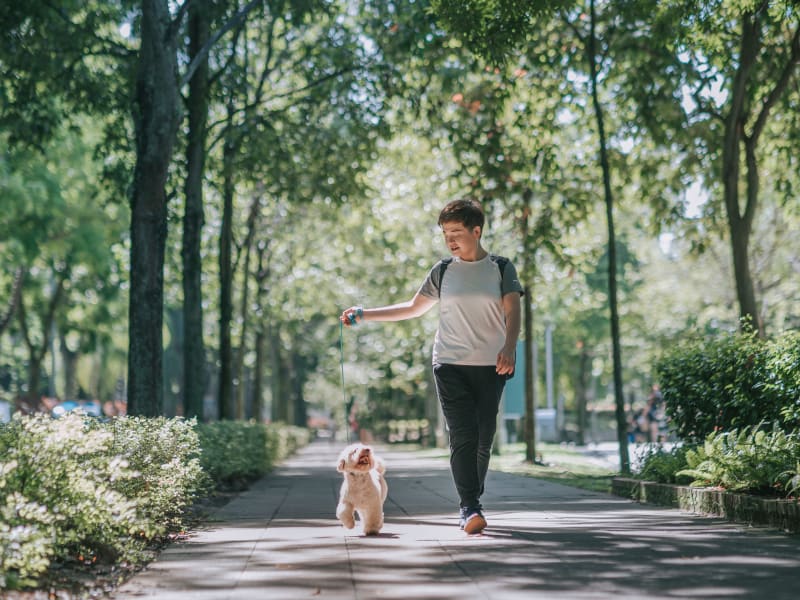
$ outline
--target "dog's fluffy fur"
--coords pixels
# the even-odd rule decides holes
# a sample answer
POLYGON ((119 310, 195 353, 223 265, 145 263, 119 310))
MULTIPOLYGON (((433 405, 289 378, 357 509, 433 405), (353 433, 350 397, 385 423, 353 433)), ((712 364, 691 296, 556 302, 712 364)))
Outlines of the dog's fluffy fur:
POLYGON ((377 535, 384 524, 383 505, 388 493, 388 487, 384 479, 385 467, 383 460, 376 455, 370 446, 357 443, 348 446, 340 454, 337 467, 337 471, 343 474, 343 478, 336 515, 346 529, 352 529, 355 525, 354 512, 358 513, 365 535, 377 535))

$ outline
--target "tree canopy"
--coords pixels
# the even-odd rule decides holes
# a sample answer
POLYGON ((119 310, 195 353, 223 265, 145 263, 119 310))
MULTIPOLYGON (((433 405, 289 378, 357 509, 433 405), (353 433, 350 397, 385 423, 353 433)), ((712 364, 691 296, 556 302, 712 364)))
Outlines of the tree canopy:
MULTIPOLYGON (((337 318, 344 307, 410 299, 435 261, 446 253, 435 224, 439 208, 454 196, 477 195, 487 208, 486 247, 512 257, 525 278, 535 316, 526 337, 541 357, 544 327, 552 332, 557 391, 568 411, 566 427, 578 427, 583 410, 608 411, 618 390, 628 404, 640 402, 652 382, 651 364, 662 348, 688 334, 712 335, 738 328, 741 315, 753 315, 766 337, 798 326, 798 139, 798 12, 794 2, 595 1, 405 0, 400 1, 123 2, 7 3, 0 10, 0 388, 0 398, 28 409, 49 395, 125 399, 133 413, 283 420, 305 425, 312 412, 344 421, 337 318), (617 293, 621 376, 615 375, 609 306, 617 293), (615 239, 610 244, 604 199, 613 196, 615 239), (616 268, 616 292, 606 275, 616 268)), ((436 317, 346 331, 345 386, 363 425, 379 431, 392 419, 437 419, 428 365, 436 317)))

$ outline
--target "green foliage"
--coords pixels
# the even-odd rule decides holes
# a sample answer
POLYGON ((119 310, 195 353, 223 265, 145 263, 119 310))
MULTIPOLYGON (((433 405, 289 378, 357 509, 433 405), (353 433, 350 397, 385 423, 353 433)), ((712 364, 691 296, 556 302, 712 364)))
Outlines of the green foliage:
POLYGON ((290 426, 282 423, 272 423, 264 426, 267 433, 268 455, 271 461, 267 470, 271 470, 276 463, 291 455, 300 448, 308 444, 310 440, 310 434, 309 430, 301 427, 290 426))
MULTIPOLYGON (((96 124, 78 118, 82 130, 61 130, 38 152, 25 149, 8 150, 0 159, 0 194, 4 199, 4 209, 0 215, 0 260, 12 271, 17 267, 24 268, 24 282, 20 304, 25 311, 10 323, 10 329, 21 334, 28 353, 25 367, 31 373, 42 360, 49 336, 54 325, 62 342, 62 351, 79 355, 90 354, 100 346, 112 352, 113 334, 126 324, 119 316, 126 311, 122 267, 119 255, 123 248, 121 239, 127 219, 111 205, 98 182, 100 166, 92 156, 93 145, 100 134, 96 124)), ((116 373, 105 373, 97 369, 91 379, 94 387, 114 387, 116 373)), ((74 398, 77 386, 65 386, 73 389, 56 390, 63 397, 74 398)), ((84 379, 83 388, 95 394, 84 379)), ((6 353, 4 359, 22 360, 6 353)), ((37 399, 39 390, 31 390, 31 396, 37 399)), ((38 384, 30 381, 28 390, 38 384)), ((0 133, 0 144, 7 140, 0 133)))
POLYGON ((128 110, 125 97, 120 90, 126 87, 135 55, 120 32, 120 25, 129 18, 130 2, 62 2, 56 7, 41 3, 15 4, 4 3, 0 11, 0 95, 0 129, 9 132, 11 144, 39 146, 56 133, 80 111, 103 113, 114 109, 128 110))
POLYGON ((515 47, 522 44, 531 30, 536 26, 536 19, 549 15, 557 9, 567 4, 564 0, 554 0, 531 2, 521 2, 517 0, 431 0, 431 9, 445 27, 462 39, 469 50, 495 64, 501 64, 515 47))
POLYGON ((130 468, 138 474, 135 478, 118 479, 113 487, 129 498, 136 498, 142 515, 149 521, 158 525, 160 531, 178 529, 185 519, 186 510, 197 497, 209 491, 210 482, 200 463, 200 440, 195 428, 195 420, 131 417, 121 417, 102 427, 113 434, 113 453, 125 457, 130 468))
POLYGON ((645 452, 641 457, 641 467, 636 474, 636 478, 641 480, 672 484, 681 484, 690 482, 688 476, 679 476, 678 473, 687 467, 686 456, 690 448, 684 445, 674 447, 669 451, 658 445, 648 445, 645 452))
POLYGON ((138 509, 137 499, 126 496, 115 488, 121 482, 137 477, 124 457, 113 455, 113 435, 106 429, 87 425, 80 415, 70 415, 57 421, 45 416, 17 418, 3 428, 0 444, 0 487, 5 501, 0 507, 3 517, 0 527, 0 572, 6 573, 5 586, 28 585, 45 573, 52 561, 74 560, 80 557, 133 558, 145 539, 159 533, 156 524, 148 522, 138 509))
POLYGON ((279 425, 262 426, 254 423, 230 422, 199 426, 192 420, 124 417, 104 423, 71 413, 57 420, 42 415, 14 418, 10 423, 0 426, 0 564, 0 590, 35 586, 54 562, 85 561, 140 561, 147 544, 168 532, 177 530, 186 525, 187 509, 197 498, 211 491, 211 477, 218 485, 235 480, 253 479, 308 441, 308 431, 279 425), (201 456, 208 473, 201 470, 201 456))
POLYGON ((785 488, 788 496, 793 497, 796 499, 800 496, 800 461, 798 461, 793 468, 787 470, 781 473, 781 477, 785 482, 785 488))
POLYGON ((691 477, 693 486, 717 486, 732 491, 742 491, 767 494, 787 494, 796 493, 798 486, 798 472, 796 466, 800 460, 800 441, 797 434, 789 434, 778 429, 768 432, 755 426, 724 432, 713 432, 707 436, 703 445, 686 452, 686 463, 688 468, 678 471, 677 475, 691 477))
POLYGON ((800 423, 800 333, 795 332, 783 336, 771 343, 772 351, 767 359, 767 371, 771 377, 765 382, 765 391, 783 399, 781 415, 785 423, 793 423, 796 429, 800 423))
POLYGON ((292 453, 299 447, 307 443, 309 438, 308 430, 277 424, 265 425, 254 422, 230 421, 222 421, 198 425, 196 429, 202 449, 201 464, 218 488, 225 489, 244 489, 248 483, 265 474, 279 461, 292 453))
POLYGON ((773 342, 758 339, 753 331, 707 340, 690 340, 667 351, 656 363, 655 370, 664 396, 666 411, 676 433, 684 440, 700 440, 713 431, 753 426, 764 421, 788 430, 796 429, 800 423, 798 405, 800 394, 800 376, 796 367, 800 362, 800 347, 797 334, 789 333, 773 342))
POLYGON ((0 570, 4 575, 0 588, 34 586, 54 562, 140 560, 147 543, 182 525, 186 507, 205 489, 206 478, 200 468, 198 439, 191 422, 179 420, 122 418, 108 423, 89 420, 76 413, 57 420, 44 416, 16 417, 0 430, 0 495, 4 498, 0 508, 0 570))

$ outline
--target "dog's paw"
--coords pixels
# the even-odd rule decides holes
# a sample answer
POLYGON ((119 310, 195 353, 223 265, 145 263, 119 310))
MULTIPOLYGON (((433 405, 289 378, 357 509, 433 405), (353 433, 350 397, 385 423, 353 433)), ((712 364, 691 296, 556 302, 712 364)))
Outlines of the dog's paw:
POLYGON ((351 515, 348 519, 348 515, 340 515, 339 519, 343 526, 347 529, 353 529, 355 526, 355 520, 351 515))

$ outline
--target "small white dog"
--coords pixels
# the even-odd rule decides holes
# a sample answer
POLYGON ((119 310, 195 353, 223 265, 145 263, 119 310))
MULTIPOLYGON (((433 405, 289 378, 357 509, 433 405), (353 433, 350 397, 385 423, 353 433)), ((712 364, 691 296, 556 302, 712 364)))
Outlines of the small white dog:
POLYGON ((365 535, 377 535, 384 524, 383 505, 388 493, 388 487, 384 479, 385 467, 383 460, 376 455, 371 447, 356 442, 345 448, 339 456, 337 471, 343 474, 343 482, 340 489, 340 497, 336 512, 337 517, 348 530, 355 527, 354 511, 358 513, 365 535))

